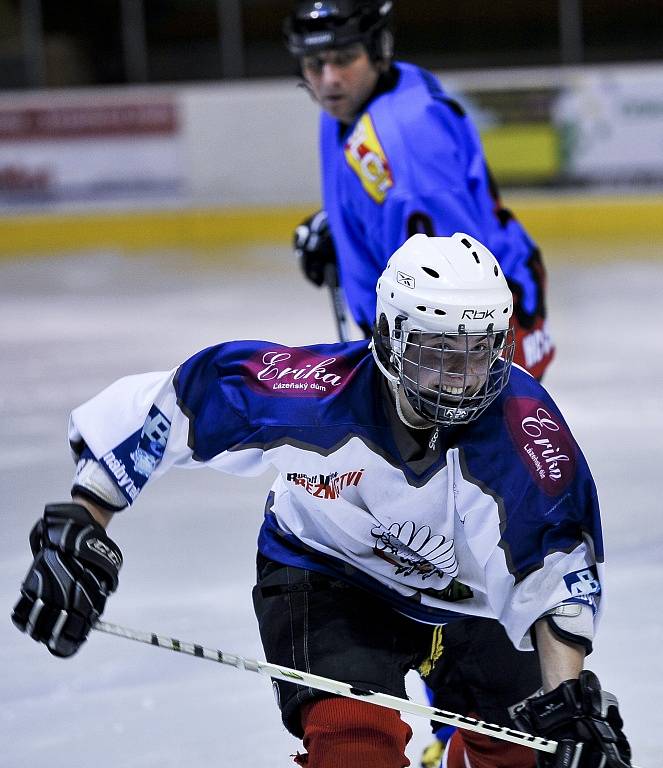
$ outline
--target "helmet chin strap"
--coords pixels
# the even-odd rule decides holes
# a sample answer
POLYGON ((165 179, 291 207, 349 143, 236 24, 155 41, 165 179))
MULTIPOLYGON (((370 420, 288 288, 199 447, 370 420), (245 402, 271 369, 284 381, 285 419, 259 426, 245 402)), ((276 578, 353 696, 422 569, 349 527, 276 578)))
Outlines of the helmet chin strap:
POLYGON ((411 429, 428 430, 438 426, 433 422, 427 422, 424 424, 415 424, 408 420, 404 413, 401 396, 406 398, 401 387, 400 382, 396 383, 390 382, 391 387, 395 402, 396 410, 399 417, 402 422, 411 429))
POLYGON ((424 424, 416 424, 409 420, 404 413, 401 400, 401 396, 405 397, 402 390, 400 378, 392 373, 384 364, 377 353, 375 346, 374 340, 371 340, 369 344, 375 362, 378 368, 388 381, 393 397, 397 414, 400 420, 408 427, 412 429, 423 430, 431 429, 437 425, 433 422, 427 422, 424 424))

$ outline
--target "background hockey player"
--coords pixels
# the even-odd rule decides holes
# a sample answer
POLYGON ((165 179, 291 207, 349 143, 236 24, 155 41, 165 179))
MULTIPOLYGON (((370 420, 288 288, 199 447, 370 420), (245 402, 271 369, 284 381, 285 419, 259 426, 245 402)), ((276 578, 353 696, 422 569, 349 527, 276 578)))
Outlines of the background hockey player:
MULTIPOLYGON (((490 697, 480 685, 471 711, 508 726, 508 707, 534 692, 529 667, 514 663, 516 650, 538 646, 544 693, 518 707, 517 726, 560 741, 559 750, 544 763, 555 768, 624 768, 631 763, 616 703, 583 666, 600 609, 603 550, 596 492, 587 464, 554 402, 533 377, 511 366, 514 342, 511 293, 496 259, 478 242, 465 234, 435 239, 417 233, 392 258, 377 285, 377 312, 372 345, 365 341, 291 348, 264 341, 231 341, 199 352, 175 370, 123 378, 72 412, 69 435, 77 460, 71 503, 49 504, 29 536, 34 558, 12 616, 16 625, 61 657, 76 653, 117 585, 123 555, 104 529, 113 516, 133 504, 146 486, 173 467, 207 467, 250 477, 272 466, 279 471, 268 498, 260 537, 254 604, 268 660, 403 697, 407 669, 418 668, 435 686, 438 626, 464 615, 468 644, 473 644, 472 623, 485 616, 499 619, 491 658, 480 657, 476 675, 491 677, 490 697)), ((285 726, 302 739, 307 752, 296 760, 310 768, 400 768, 409 764, 404 752, 411 730, 393 711, 280 682, 278 700, 285 726)), ((467 738, 467 764, 481 768, 496 765, 485 753, 485 738, 467 738)), ((503 766, 519 764, 516 745, 503 766)))
POLYGON ((374 286, 390 255, 414 232, 447 236, 457 231, 469 232, 490 248, 501 264, 514 296, 516 339, 515 361, 540 378, 554 353, 546 325, 545 274, 538 247, 510 212, 502 206, 495 182, 490 174, 475 127, 460 105, 449 97, 432 74, 410 64, 392 61, 391 0, 305 0, 296 4, 284 27, 289 50, 298 60, 305 85, 321 107, 320 140, 323 211, 311 217, 296 230, 295 247, 307 278, 322 286, 327 263, 336 263, 342 288, 352 316, 368 337, 375 312, 374 286))

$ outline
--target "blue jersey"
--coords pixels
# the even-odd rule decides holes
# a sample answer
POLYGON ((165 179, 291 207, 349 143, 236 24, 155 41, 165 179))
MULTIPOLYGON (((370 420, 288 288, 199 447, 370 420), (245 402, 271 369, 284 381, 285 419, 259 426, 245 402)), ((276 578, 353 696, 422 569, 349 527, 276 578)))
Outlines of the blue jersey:
POLYGON ((400 421, 366 342, 291 348, 268 342, 242 341, 206 348, 175 370, 123 378, 72 412, 69 437, 78 455, 103 467, 115 490, 131 505, 146 486, 172 467, 206 467, 240 475, 255 475, 272 466, 278 473, 268 498, 259 539, 259 551, 276 561, 331 574, 372 591, 403 613, 423 622, 440 623, 465 615, 499 618, 516 646, 530 648, 529 628, 544 612, 566 601, 579 601, 598 608, 603 554, 597 497, 589 469, 564 420, 546 391, 529 375, 514 368, 508 387, 477 421, 451 429, 408 430, 400 421))
POLYGON ((323 112, 321 117, 320 140, 323 199, 336 249, 340 278, 352 315, 359 324, 371 328, 375 318, 375 286, 390 256, 413 233, 422 231, 429 235, 449 236, 457 232, 469 233, 487 246, 498 259, 514 293, 517 328, 522 325, 523 335, 517 346, 516 361, 539 377, 551 357, 551 344, 545 325, 545 279, 538 249, 523 227, 500 203, 494 182, 490 176, 476 129, 461 107, 447 95, 432 74, 410 64, 398 63, 391 68, 392 88, 380 89, 351 126, 345 126, 323 112))

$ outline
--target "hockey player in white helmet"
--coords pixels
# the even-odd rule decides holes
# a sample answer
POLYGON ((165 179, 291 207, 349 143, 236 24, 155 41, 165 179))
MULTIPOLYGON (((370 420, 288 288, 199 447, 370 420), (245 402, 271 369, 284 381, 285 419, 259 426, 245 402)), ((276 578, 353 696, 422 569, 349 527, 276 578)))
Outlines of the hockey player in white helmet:
POLYGON ((512 297, 500 268, 495 259, 485 247, 460 232, 449 238, 430 238, 422 234, 414 235, 389 261, 377 285, 377 314, 372 347, 376 363, 391 385, 399 418, 413 429, 429 429, 432 424, 450 426, 466 423, 478 417, 500 393, 508 381, 514 350, 514 331, 510 323, 513 307, 512 297))
MULTIPOLYGON (((507 382, 514 353, 514 331, 511 324, 512 297, 499 266, 486 247, 465 235, 457 234, 450 238, 431 238, 416 234, 390 260, 377 285, 377 317, 372 346, 376 362, 391 385, 396 409, 402 421, 412 429, 430 429, 431 422, 445 426, 459 425, 477 417, 495 398, 507 382)), ((440 764, 445 748, 453 755, 451 766, 465 761, 463 735, 453 728, 432 723, 436 737, 425 749, 421 760, 423 768, 436 768, 440 764)), ((487 756, 495 761, 509 760, 512 768, 527 768, 534 763, 534 756, 525 750, 514 756, 514 748, 494 740, 485 744, 487 756)), ((485 655, 492 653, 494 628, 488 624, 483 628, 475 620, 474 628, 479 639, 472 651, 481 654, 481 638, 486 637, 485 655)), ((464 627, 457 621, 445 634, 445 644, 452 646, 465 640, 464 627)), ((448 707, 454 693, 445 691, 438 682, 438 690, 426 689, 431 701, 448 707)), ((520 659, 534 682, 538 673, 538 663, 529 655, 520 659)), ((455 689, 469 685, 462 679, 459 662, 455 662, 455 689)), ((490 688, 490 680, 481 681, 470 671, 469 680, 477 688, 483 684, 490 688)), ((471 655, 462 665, 463 670, 473 663, 471 655)))
MULTIPOLYGON (((512 364, 511 295, 496 259, 472 237, 458 233, 449 238, 412 237, 393 255, 378 285, 378 308, 371 350, 366 341, 293 347, 266 341, 231 341, 205 349, 172 370, 122 378, 72 412, 68 436, 77 461, 70 502, 48 505, 29 536, 33 558, 12 616, 15 625, 60 657, 77 652, 117 585, 123 554, 105 530, 114 515, 126 513, 153 481, 173 467, 210 468, 250 477, 272 466, 278 473, 267 499, 259 538, 254 606, 267 660, 403 698, 407 671, 416 667, 445 708, 510 727, 512 707, 517 727, 558 741, 557 753, 542 758, 545 768, 630 768, 630 753, 616 701, 582 665, 591 648, 602 601, 603 549, 596 491, 587 464, 553 400, 534 378, 512 364), (444 627, 458 621, 461 631, 445 638, 444 627)), ((294 761, 308 768, 405 768, 411 729, 395 711, 284 682, 274 682, 283 723, 307 750, 294 761)), ((470 768, 514 768, 524 763, 524 745, 491 752, 489 737, 468 733, 450 743, 445 764, 470 768)), ((224 632, 224 610, 219 605, 219 635, 224 632)), ((215 520, 202 535, 215 535, 215 520)))

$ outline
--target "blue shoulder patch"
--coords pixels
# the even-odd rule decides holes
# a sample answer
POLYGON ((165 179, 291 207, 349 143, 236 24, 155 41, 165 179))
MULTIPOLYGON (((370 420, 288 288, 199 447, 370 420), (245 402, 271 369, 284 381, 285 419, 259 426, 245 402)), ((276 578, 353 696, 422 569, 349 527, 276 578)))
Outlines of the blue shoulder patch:
POLYGON ((183 364, 174 379, 179 406, 190 422, 188 445, 198 460, 207 460, 225 451, 253 447, 265 448, 278 443, 308 444, 325 450, 340 442, 353 430, 348 421, 361 424, 373 400, 365 397, 365 387, 348 385, 372 373, 372 360, 366 341, 292 348, 264 341, 240 341, 226 343, 202 351, 183 364), (337 402, 343 399, 344 419, 339 421, 337 402))
POLYGON ((461 462, 464 476, 494 498, 500 509, 501 547, 504 551, 508 566, 517 582, 542 567, 544 557, 554 552, 569 552, 588 538, 592 540, 597 562, 603 559, 602 533, 597 494, 592 476, 584 458, 556 406, 544 388, 530 375, 519 369, 514 369, 508 386, 472 429, 461 447, 461 462))

